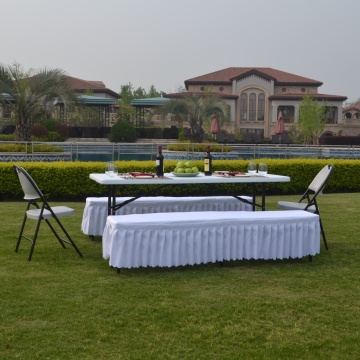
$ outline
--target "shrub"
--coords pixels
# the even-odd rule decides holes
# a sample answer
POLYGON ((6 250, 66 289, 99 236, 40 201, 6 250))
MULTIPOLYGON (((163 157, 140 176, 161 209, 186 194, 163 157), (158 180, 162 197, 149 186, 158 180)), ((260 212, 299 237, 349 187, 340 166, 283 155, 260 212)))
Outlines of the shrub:
POLYGON ((136 134, 134 126, 130 123, 126 121, 117 121, 119 122, 115 123, 111 129, 110 133, 109 138, 111 142, 131 142, 135 141, 136 137, 136 134))
POLYGON ((56 125, 59 123, 54 119, 49 119, 45 121, 44 120, 43 124, 48 130, 49 131, 56 131, 56 125))
POLYGON ((34 149, 34 152, 61 152, 65 151, 62 148, 54 146, 48 145, 39 144, 35 144, 33 147, 28 145, 22 144, 16 143, 18 144, 8 144, 0 145, 0 152, 23 152, 32 153, 32 149, 34 149))
POLYGON ((318 141, 320 145, 360 145, 360 136, 321 136, 323 137, 319 137, 318 141))
POLYGON ((167 150, 174 151, 186 151, 190 150, 191 152, 192 148, 194 152, 206 152, 208 147, 209 146, 210 146, 211 152, 231 152, 233 147, 229 146, 224 146, 216 144, 198 144, 194 145, 188 142, 185 143, 174 144, 170 144, 167 146, 167 150))
POLYGON ((41 125, 36 125, 31 128, 31 135, 38 139, 45 138, 48 134, 49 131, 48 130, 45 126, 41 125))
POLYGON ((57 123, 55 127, 55 130, 64 140, 68 138, 69 136, 69 127, 66 125, 62 123, 57 123))
POLYGON ((15 139, 14 134, 0 134, 0 141, 14 141, 15 139))

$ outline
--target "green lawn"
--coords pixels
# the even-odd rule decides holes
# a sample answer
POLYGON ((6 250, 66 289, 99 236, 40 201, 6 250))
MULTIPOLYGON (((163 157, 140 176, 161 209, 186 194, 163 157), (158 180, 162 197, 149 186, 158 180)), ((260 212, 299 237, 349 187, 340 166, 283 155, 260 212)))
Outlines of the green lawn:
MULTIPOLYGON (((23 241, 17 254, 14 250, 26 202, 1 202, 0 303, 0 359, 232 359, 360 359, 360 304, 360 248, 359 244, 360 222, 358 209, 360 194, 327 194, 319 198, 323 220, 328 239, 329 252, 321 242, 321 254, 314 256, 311 264, 307 258, 276 261, 247 261, 225 262, 223 267, 216 264, 170 268, 124 269, 120 275, 102 257, 101 238, 92 241, 80 231, 83 203, 70 203, 76 210, 76 216, 64 219, 64 223, 85 256, 81 259, 72 248, 62 249, 44 225, 31 261, 27 262, 29 242, 23 241)), ((277 201, 283 198, 297 200, 299 196, 285 197, 267 197, 267 209, 275 209, 277 201)))

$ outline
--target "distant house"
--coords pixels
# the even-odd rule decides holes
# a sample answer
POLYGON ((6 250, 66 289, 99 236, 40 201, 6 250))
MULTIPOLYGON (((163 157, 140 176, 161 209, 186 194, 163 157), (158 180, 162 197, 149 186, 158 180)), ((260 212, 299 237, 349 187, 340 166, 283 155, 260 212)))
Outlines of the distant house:
MULTIPOLYGON (((120 94, 106 87, 102 81, 90 81, 68 76, 68 80, 72 88, 78 95, 78 99, 79 105, 86 105, 89 110, 86 114, 82 113, 82 118, 87 117, 87 123, 92 122, 92 126, 103 127, 108 127, 114 124, 117 119, 117 108, 118 110, 117 100, 121 98, 120 94)), ((74 109, 66 109, 62 101, 56 100, 47 103, 47 110, 51 112, 53 117, 62 121, 70 126, 78 125, 75 120, 79 117, 77 110, 74 114, 74 109)), ((0 132, 9 124, 11 116, 11 108, 10 104, 13 99, 9 98, 8 103, 0 104, 0 132)), ((2 95, 6 100, 6 93, 2 95)))
POLYGON ((355 104, 357 105, 348 106, 343 109, 344 119, 345 123, 350 124, 360 124, 360 104, 355 104))
MULTIPOLYGON (((271 138, 274 133, 278 115, 281 110, 285 124, 285 131, 289 130, 291 126, 297 122, 299 115, 299 107, 303 97, 308 93, 313 99, 326 101, 329 110, 325 132, 330 133, 337 133, 340 129, 345 133, 346 124, 342 122, 342 113, 343 103, 347 98, 347 96, 323 94, 319 93, 318 89, 323 83, 317 80, 312 79, 278 70, 270 68, 250 67, 232 67, 185 80, 185 87, 189 93, 202 94, 209 92, 223 98, 230 108, 231 122, 225 130, 229 132, 241 131, 244 135, 255 135, 265 138, 271 138)), ((184 93, 166 94, 166 97, 173 98, 184 96, 184 93)))
MULTIPOLYGON (((87 125, 92 124, 93 126, 104 127, 112 126, 117 119, 117 112, 118 106, 116 101, 122 97, 117 93, 106 87, 102 81, 90 81, 68 76, 69 83, 74 91, 79 94, 78 99, 80 105, 85 105, 93 110, 85 114, 84 111, 81 116, 82 118, 86 117, 87 125)), ((53 114, 55 118, 59 119, 70 126, 81 125, 81 124, 75 122, 79 115, 72 112, 68 112, 61 101, 54 101, 54 110, 53 114)))
POLYGON ((116 100, 122 98, 119 94, 114 91, 109 89, 105 85, 102 81, 96 81, 84 80, 74 77, 68 76, 69 83, 74 91, 81 94, 87 94, 91 93, 93 95, 97 97, 111 98, 116 100))

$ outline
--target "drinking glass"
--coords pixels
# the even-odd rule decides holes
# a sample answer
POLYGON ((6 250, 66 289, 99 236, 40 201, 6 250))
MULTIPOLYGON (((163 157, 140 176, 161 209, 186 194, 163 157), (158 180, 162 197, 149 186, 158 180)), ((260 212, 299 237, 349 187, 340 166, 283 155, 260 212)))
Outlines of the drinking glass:
POLYGON ((248 173, 251 174, 256 174, 257 170, 256 163, 254 162, 249 162, 248 167, 248 173))
POLYGON ((110 176, 116 176, 118 174, 118 170, 116 164, 112 161, 106 163, 105 173, 110 176))
POLYGON ((266 163, 260 163, 258 169, 259 176, 260 175, 266 175, 268 171, 268 168, 266 163))

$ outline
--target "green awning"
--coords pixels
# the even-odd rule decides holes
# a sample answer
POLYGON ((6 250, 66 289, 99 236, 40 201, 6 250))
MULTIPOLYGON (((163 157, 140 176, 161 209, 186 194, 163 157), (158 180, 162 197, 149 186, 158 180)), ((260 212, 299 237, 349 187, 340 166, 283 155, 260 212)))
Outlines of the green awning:
POLYGON ((159 106, 163 105, 170 100, 170 99, 162 97, 158 97, 154 98, 150 98, 136 99, 131 100, 130 105, 136 107, 152 107, 159 106))

